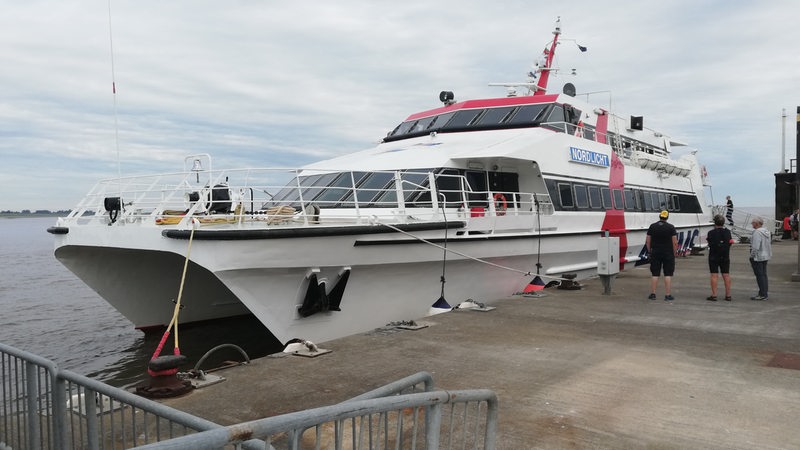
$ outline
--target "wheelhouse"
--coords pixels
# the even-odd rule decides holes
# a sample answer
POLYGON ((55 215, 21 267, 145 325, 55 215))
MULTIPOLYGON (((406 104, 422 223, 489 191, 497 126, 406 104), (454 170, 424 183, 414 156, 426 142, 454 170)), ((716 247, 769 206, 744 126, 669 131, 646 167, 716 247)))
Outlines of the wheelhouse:
POLYGON ((442 133, 537 127, 553 128, 550 124, 568 124, 572 126, 567 132, 573 131, 580 121, 581 111, 570 105, 554 102, 556 96, 547 96, 541 98, 548 101, 538 101, 533 103, 531 97, 521 98, 514 97, 480 101, 469 101, 413 115, 401 123, 383 139, 388 142, 436 133, 442 133))

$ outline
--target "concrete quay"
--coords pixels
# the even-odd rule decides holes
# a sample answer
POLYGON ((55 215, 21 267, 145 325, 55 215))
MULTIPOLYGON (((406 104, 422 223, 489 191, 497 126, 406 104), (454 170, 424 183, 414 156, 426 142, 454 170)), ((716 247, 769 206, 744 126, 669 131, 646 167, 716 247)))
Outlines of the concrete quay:
POLYGON ((372 332, 317 344, 333 352, 316 358, 292 357, 267 357, 219 372, 227 380, 163 403, 224 425, 345 401, 361 393, 419 371, 431 372, 438 389, 491 388, 500 400, 497 449, 602 448, 625 449, 800 449, 800 284, 790 281, 797 268, 798 242, 782 241, 773 243, 774 258, 768 265, 770 288, 768 301, 750 301, 757 288, 747 257, 747 244, 736 244, 732 251, 733 302, 725 302, 721 278, 718 302, 705 300, 710 293, 706 255, 679 258, 673 283, 674 302, 664 302, 663 283, 659 283, 658 300, 648 301, 650 272, 645 266, 623 272, 614 281, 611 295, 604 295, 600 280, 588 280, 580 291, 547 289, 542 297, 511 297, 490 303, 497 308, 488 312, 462 310, 420 319, 432 325, 416 331, 372 332))

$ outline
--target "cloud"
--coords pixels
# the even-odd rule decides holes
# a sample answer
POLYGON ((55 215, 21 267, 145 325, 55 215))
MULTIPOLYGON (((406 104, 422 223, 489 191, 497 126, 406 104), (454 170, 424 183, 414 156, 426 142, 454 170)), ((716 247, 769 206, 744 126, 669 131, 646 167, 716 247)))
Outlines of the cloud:
MULTIPOLYGON (((793 29, 800 6, 785 0, 756 5, 746 2, 616 2, 612 5, 586 1, 532 7, 528 1, 506 1, 502 6, 478 1, 403 2, 270 3, 193 1, 112 1, 108 4, 30 1, 6 5, 0 20, 0 103, 1 209, 71 208, 99 178, 148 170, 160 172, 180 169, 187 154, 211 152, 220 165, 293 166, 370 147, 410 113, 438 106, 438 91, 453 90, 458 99, 504 95, 489 82, 520 81, 547 42, 556 17, 562 16, 563 37, 589 47, 583 54, 565 40, 557 62, 561 69, 550 86, 573 82, 580 92, 604 91, 591 99, 608 102, 622 114, 645 115, 645 124, 698 147, 721 199, 728 192, 742 205, 770 206, 774 189, 772 173, 780 169, 780 110, 798 102, 800 62, 792 57, 794 44, 785 32, 793 29)), ((793 150, 794 134, 789 132, 786 146, 793 150)))

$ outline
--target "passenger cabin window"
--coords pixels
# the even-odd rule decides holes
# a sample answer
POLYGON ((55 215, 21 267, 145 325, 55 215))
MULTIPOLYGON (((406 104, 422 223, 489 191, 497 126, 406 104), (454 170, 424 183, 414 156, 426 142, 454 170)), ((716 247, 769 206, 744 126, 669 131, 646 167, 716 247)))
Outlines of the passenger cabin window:
POLYGON ((601 209, 603 207, 601 198, 600 189, 598 186, 588 186, 588 191, 590 203, 591 208, 596 209, 601 209))
POLYGON ((623 209, 623 196, 621 190, 617 189, 612 190, 612 191, 614 199, 614 209, 620 210, 623 209))
POLYGON ((565 208, 573 208, 574 204, 571 185, 568 183, 558 183, 558 189, 561 206, 565 208))
POLYGON ((340 174, 331 184, 316 197, 312 201, 321 207, 330 207, 338 204, 344 197, 353 192, 353 188, 358 185, 361 180, 366 174, 365 172, 345 172, 340 174))
POLYGON ((664 193, 658 193, 658 199, 659 209, 662 210, 666 210, 667 208, 666 197, 664 193))
POLYGON ((609 188, 601 188, 602 197, 603 201, 603 208, 606 210, 613 209, 612 198, 611 193, 609 188))
MULTIPOLYGON (((394 175, 390 172, 376 172, 368 175, 355 192, 359 205, 366 206, 374 201, 393 180, 394 175)), ((352 192, 343 199, 346 205, 353 207, 356 200, 352 192)))
POLYGON ((488 185, 487 176, 485 171, 467 171, 465 175, 469 190, 472 191, 468 193, 469 207, 488 207, 488 202, 487 198, 488 192, 488 185))
POLYGON ((650 194, 647 192, 643 192, 643 198, 644 210, 647 211, 651 211, 653 210, 651 198, 650 194))
POLYGON ((634 211, 637 209, 635 203, 634 192, 629 189, 625 189, 624 194, 625 210, 630 211, 634 211))
POLYGON ((575 203, 578 208, 584 209, 589 208, 589 199, 587 191, 587 187, 584 185, 580 185, 576 184, 574 187, 575 195, 575 203))
MULTIPOLYGON (((403 193, 403 202, 410 201, 415 194, 419 194, 422 188, 427 187, 427 180, 428 182, 427 172, 413 172, 409 171, 401 174, 401 179, 400 188, 403 193)), ((392 184, 380 195, 375 200, 376 206, 396 207, 398 202, 397 195, 397 188, 392 184)))
MULTIPOLYGON (((436 179, 437 191, 445 196, 445 202, 447 207, 452 207, 462 205, 464 200, 461 198, 462 189, 466 189, 466 186, 462 186, 462 179, 458 170, 451 169, 446 169, 436 175, 436 179)), ((440 195, 438 200, 442 200, 440 195)), ((485 180, 485 174, 483 176, 485 180)))
POLYGON ((552 199, 556 210, 569 211, 586 211, 594 209, 617 210, 640 212, 658 211, 669 208, 670 211, 685 213, 698 213, 703 212, 697 196, 692 194, 679 194, 650 191, 635 188, 613 189, 596 185, 587 184, 579 180, 571 181, 545 179, 545 184, 552 199), (658 202, 661 198, 665 202, 662 208, 658 202))

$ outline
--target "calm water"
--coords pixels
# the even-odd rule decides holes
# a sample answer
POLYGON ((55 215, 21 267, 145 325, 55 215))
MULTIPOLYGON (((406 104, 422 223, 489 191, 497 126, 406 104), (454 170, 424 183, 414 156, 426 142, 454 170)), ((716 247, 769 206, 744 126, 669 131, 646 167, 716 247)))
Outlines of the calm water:
MULTIPOLYGON (((45 229, 55 223, 56 218, 0 218, 0 342, 50 359, 61 367, 118 386, 130 386, 145 380, 146 365, 157 345, 161 335, 147 337, 58 262, 53 255, 53 238, 45 229)), ((189 370, 209 350, 220 344, 231 343, 242 347, 252 359, 280 350, 261 324, 252 317, 227 321, 207 326, 179 329, 181 352, 189 357, 189 363, 180 370, 189 370)), ((207 369, 224 360, 241 360, 239 353, 233 350, 215 352, 200 368, 207 369)), ((172 353, 173 342, 170 337, 163 354, 172 353)))

